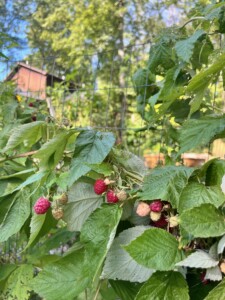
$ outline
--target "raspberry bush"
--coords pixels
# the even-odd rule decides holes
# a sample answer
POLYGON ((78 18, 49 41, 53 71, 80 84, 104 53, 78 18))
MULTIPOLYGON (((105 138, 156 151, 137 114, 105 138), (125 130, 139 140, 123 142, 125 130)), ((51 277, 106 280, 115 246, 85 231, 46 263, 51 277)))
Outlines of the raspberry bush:
POLYGON ((11 108, 8 118, 3 120, 4 127, 1 132, 0 183, 0 200, 1 218, 0 243, 7 242, 19 235, 18 247, 25 244, 20 255, 1 262, 0 290, 2 299, 28 299, 35 295, 47 300, 100 299, 144 300, 165 299, 177 300, 184 299, 224 299, 225 289, 225 190, 224 186, 225 160, 214 158, 198 168, 190 168, 182 165, 180 155, 185 151, 198 147, 204 147, 215 139, 225 137, 225 117, 218 107, 216 114, 212 109, 211 86, 219 77, 224 76, 225 58, 224 49, 213 48, 218 36, 223 36, 224 3, 218 3, 208 7, 204 12, 198 12, 185 27, 169 29, 159 37, 150 51, 149 59, 144 70, 138 70, 133 79, 137 94, 138 109, 145 120, 147 129, 152 123, 162 129, 162 122, 166 125, 163 134, 165 149, 166 165, 148 170, 141 159, 128 151, 115 146, 115 136, 109 132, 99 132, 93 129, 79 129, 66 126, 51 119, 32 103, 19 102, 6 94, 4 99, 11 108), (149 72, 154 89, 137 88, 137 82, 142 82, 149 72), (62 246, 66 248, 63 254, 56 251, 62 246), (18 118, 16 126, 14 119, 16 114, 18 118))

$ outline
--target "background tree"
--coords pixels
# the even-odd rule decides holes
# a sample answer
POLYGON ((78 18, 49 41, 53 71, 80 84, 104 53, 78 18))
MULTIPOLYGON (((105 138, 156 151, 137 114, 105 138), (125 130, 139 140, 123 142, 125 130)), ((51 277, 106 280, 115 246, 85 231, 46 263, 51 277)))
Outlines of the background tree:
MULTIPOLYGON (((33 13, 29 15, 21 8, 20 15, 28 21, 27 34, 29 44, 34 53, 29 58, 31 63, 42 68, 46 68, 51 72, 55 72, 61 76, 65 75, 67 79, 75 81, 75 90, 73 96, 67 97, 67 107, 70 107, 70 117, 73 121, 78 119, 78 124, 84 123, 89 119, 92 126, 114 127, 121 128, 126 127, 141 126, 141 119, 136 117, 134 122, 129 122, 133 112, 129 107, 135 106, 133 89, 125 88, 132 86, 131 75, 136 67, 136 61, 141 62, 145 58, 151 42, 161 28, 171 21, 168 14, 174 14, 173 22, 180 23, 186 16, 185 12, 190 8, 186 1, 149 1, 145 0, 137 1, 132 0, 126 1, 102 1, 98 0, 84 1, 70 0, 66 1, 58 0, 54 2, 48 0, 40 1, 36 0, 31 5, 33 13)), ((62 107, 62 98, 58 98, 56 105, 62 107)), ((122 140, 122 130, 118 130, 119 140, 122 140)), ((22 7, 20 2, 16 1, 15 8, 22 7)), ((64 116, 68 115, 64 109, 64 116)))

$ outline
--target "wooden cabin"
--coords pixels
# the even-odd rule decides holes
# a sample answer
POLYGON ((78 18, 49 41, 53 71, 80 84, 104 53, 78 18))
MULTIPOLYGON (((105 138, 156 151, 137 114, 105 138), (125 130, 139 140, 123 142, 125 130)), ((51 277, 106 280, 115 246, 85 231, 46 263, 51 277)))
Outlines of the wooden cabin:
POLYGON ((37 100, 46 100, 47 97, 46 92, 46 88, 50 86, 54 86, 55 83, 59 83, 63 81, 63 79, 59 77, 29 65, 25 63, 19 62, 12 70, 8 75, 4 81, 13 81, 16 86, 15 94, 25 97, 30 98, 37 100))

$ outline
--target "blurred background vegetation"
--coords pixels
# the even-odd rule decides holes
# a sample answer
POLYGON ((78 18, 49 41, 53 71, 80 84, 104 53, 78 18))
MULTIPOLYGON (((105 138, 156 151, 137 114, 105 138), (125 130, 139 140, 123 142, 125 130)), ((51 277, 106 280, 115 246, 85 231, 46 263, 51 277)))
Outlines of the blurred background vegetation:
MULTIPOLYGON (((153 82, 160 81, 162 77, 152 77, 140 72, 145 69, 151 47, 162 34, 171 37, 171 32, 167 31, 168 26, 176 28, 182 26, 187 20, 196 16, 209 4, 216 1, 177 1, 121 0, 117 1, 111 0, 104 1, 100 0, 80 1, 76 0, 57 0, 53 2, 49 0, 9 0, 0 2, 0 29, 2 33, 8 32, 7 38, 2 34, 2 53, 7 56, 8 60, 3 57, 0 65, 2 69, 2 74, 6 75, 18 61, 25 61, 30 65, 65 79, 63 83, 49 87, 47 91, 56 112, 56 119, 60 122, 67 122, 70 126, 83 127, 89 126, 105 130, 113 130, 117 136, 117 143, 142 156, 144 151, 157 153, 165 151, 163 144, 173 149, 174 143, 166 140, 167 132, 167 125, 163 116, 156 125, 152 120, 147 120, 143 114, 143 99, 135 98, 140 91, 134 85, 148 85, 150 91, 145 92, 144 102, 152 95, 156 93, 158 88, 153 82)), ((186 34, 192 31, 192 25, 186 27, 186 34)), ((216 93, 222 92, 222 88, 217 86, 216 93)), ((220 41, 216 41, 219 46, 220 41)))

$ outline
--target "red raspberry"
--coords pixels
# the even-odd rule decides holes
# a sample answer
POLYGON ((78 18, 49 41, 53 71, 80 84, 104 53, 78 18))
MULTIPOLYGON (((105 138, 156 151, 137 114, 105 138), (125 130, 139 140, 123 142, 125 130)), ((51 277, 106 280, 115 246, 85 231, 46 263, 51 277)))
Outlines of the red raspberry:
POLYGON ((109 190, 107 193, 107 202, 110 203, 115 203, 119 201, 118 197, 116 195, 113 190, 109 190))
POLYGON ((162 228, 166 226, 167 226, 168 222, 163 214, 162 217, 157 221, 153 222, 153 225, 156 227, 162 228))
POLYGON ((161 212, 161 211, 163 207, 163 204, 160 200, 157 200, 153 201, 150 205, 150 207, 151 211, 156 212, 161 212))
POLYGON ((30 107, 34 107, 34 105, 31 101, 28 105, 30 107))
POLYGON ((37 118, 34 114, 32 117, 31 115, 31 120, 35 122, 36 120, 37 122, 37 118))
POLYGON ((34 206, 34 210, 36 214, 45 214, 51 205, 51 202, 47 199, 43 197, 40 197, 36 202, 34 206))
POLYGON ((105 183, 103 179, 99 179, 95 181, 94 188, 94 192, 99 195, 103 194, 107 189, 107 185, 105 183))

